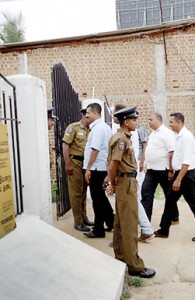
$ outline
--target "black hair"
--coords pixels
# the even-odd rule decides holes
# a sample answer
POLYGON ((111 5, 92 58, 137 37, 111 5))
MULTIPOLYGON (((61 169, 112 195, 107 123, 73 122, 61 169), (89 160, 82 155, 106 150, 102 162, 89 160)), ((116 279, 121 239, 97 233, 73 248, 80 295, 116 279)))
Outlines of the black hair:
POLYGON ((126 107, 126 105, 120 104, 116 104, 114 107, 115 112, 116 112, 126 107))
POLYGON ((185 120, 185 119, 183 114, 179 112, 175 112, 177 113, 173 113, 169 115, 172 116, 176 119, 174 120, 181 121, 183 124, 185 120))
POLYGON ((96 111, 97 113, 101 114, 102 109, 100 104, 96 103, 90 103, 87 107, 87 108, 91 108, 92 111, 96 111))

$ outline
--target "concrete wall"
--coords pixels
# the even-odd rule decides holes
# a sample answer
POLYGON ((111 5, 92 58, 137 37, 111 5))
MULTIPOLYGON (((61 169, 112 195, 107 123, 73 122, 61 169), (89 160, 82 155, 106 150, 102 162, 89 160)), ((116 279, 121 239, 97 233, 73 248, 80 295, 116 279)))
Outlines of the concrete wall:
MULTIPOLYGON (((49 164, 49 150, 47 116, 47 105, 46 98, 45 83, 38 78, 28 75, 14 75, 7 78, 16 88, 17 108, 18 113, 19 129, 20 156, 21 158, 21 171, 23 190, 23 198, 24 212, 30 214, 38 215, 43 220, 48 223, 52 223, 51 202, 50 169, 49 164)), ((4 91, 7 98, 8 98, 12 91, 10 87, 3 80, 1 81, 0 92, 4 91)), ((8 104, 10 102, 4 101, 8 104)), ((7 113, 9 110, 7 107, 7 113)), ((12 145, 10 142, 10 148, 12 145)))
MULTIPOLYGON (((107 97, 110 106, 120 102, 129 105, 136 105, 139 112, 142 116, 139 121, 149 130, 148 123, 148 116, 150 111, 155 109, 162 113, 166 124, 169 120, 169 113, 179 111, 183 112, 186 118, 186 124, 195 135, 195 104, 194 100, 195 96, 195 25, 191 24, 175 28, 171 27, 165 34, 166 46, 164 45, 162 32, 158 30, 152 32, 148 31, 135 33, 131 31, 127 34, 121 34, 115 35, 111 33, 108 37, 90 37, 78 39, 71 38, 64 41, 53 41, 41 44, 30 44, 25 46, 6 47, 0 48, 0 70, 6 76, 13 74, 19 74, 24 72, 42 79, 46 84, 46 90, 48 102, 48 106, 51 106, 52 93, 51 78, 51 70, 54 64, 61 62, 64 66, 75 90, 79 95, 80 100, 91 98, 104 99, 103 94, 107 97), (165 54, 166 49, 168 63, 166 65, 165 54)), ((54 139, 51 133, 49 138, 54 139)))

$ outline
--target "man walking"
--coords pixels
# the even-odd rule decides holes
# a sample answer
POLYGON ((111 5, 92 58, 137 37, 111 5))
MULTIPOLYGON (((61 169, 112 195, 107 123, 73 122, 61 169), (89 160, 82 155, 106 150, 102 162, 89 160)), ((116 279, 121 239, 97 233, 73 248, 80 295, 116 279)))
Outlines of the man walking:
POLYGON ((118 118, 121 127, 117 133, 113 135, 109 143, 108 170, 108 178, 110 179, 110 183, 106 190, 107 193, 111 195, 115 192, 116 196, 115 215, 113 243, 115 258, 124 262, 127 263, 129 275, 134 276, 139 276, 145 278, 149 278, 155 275, 155 271, 153 269, 145 268, 143 260, 138 256, 138 243, 137 239, 138 233, 138 211, 136 171, 137 169, 137 165, 132 144, 130 137, 131 136, 130 132, 136 130, 136 120, 138 116, 136 112, 136 107, 128 107, 115 112, 114 116, 118 118))
MULTIPOLYGON (((145 155, 145 159, 147 167, 146 175, 143 182, 141 191, 142 199, 141 203, 142 203, 144 207, 149 220, 151 221, 153 206, 154 196, 158 183, 162 187, 166 202, 166 198, 170 183, 169 178, 170 180, 173 171, 172 164, 172 159, 175 143, 175 137, 173 132, 163 124, 161 114, 156 112, 152 112, 149 118, 149 125, 152 131, 148 139, 148 143, 146 147, 145 155)), ((174 217, 177 221, 179 217, 178 208, 175 202, 174 217)))
MULTIPOLYGON (((191 210, 195 217, 195 141, 194 137, 190 131, 185 127, 184 122, 184 117, 182 113, 174 113, 170 115, 170 126, 172 130, 178 134, 176 139, 176 143, 172 161, 174 172, 172 183, 172 187, 170 189, 168 194, 166 203, 159 230, 155 232, 155 236, 158 237, 165 238, 169 236, 169 230, 171 225, 171 221, 174 214, 174 209, 177 202, 180 196, 183 195, 191 210)), ((194 241, 194 237, 192 240, 194 241)))
MULTIPOLYGON (((134 152, 138 167, 137 168, 137 176, 136 178, 138 182, 138 215, 141 232, 140 236, 138 239, 139 242, 145 242, 153 238, 154 236, 154 231, 150 222, 147 216, 144 208, 141 202, 141 186, 143 181, 140 182, 140 169, 143 173, 143 165, 145 154, 145 149, 147 138, 146 133, 145 133, 140 125, 136 125, 136 130, 132 131, 131 134, 131 140, 134 151, 134 152), (139 132, 138 130, 139 127, 139 132)), ((115 117, 115 113, 122 109, 126 108, 127 107, 122 104, 116 104, 114 108, 114 115, 115 117)), ((120 128, 119 122, 120 123, 116 116, 115 118, 114 116, 114 123, 119 125, 120 128)))
POLYGON ((106 167, 108 152, 108 146, 109 140, 112 134, 110 126, 104 122, 101 118, 101 106, 97 103, 92 103, 87 106, 86 117, 89 121, 91 130, 89 134, 84 154, 84 168, 86 171, 85 176, 86 180, 89 185, 91 196, 93 203, 94 215, 95 215, 93 231, 83 234, 89 238, 104 238, 105 236, 104 221, 107 226, 106 230, 111 231, 113 228, 114 216, 112 207, 106 195, 102 185, 107 174, 107 167, 106 167))

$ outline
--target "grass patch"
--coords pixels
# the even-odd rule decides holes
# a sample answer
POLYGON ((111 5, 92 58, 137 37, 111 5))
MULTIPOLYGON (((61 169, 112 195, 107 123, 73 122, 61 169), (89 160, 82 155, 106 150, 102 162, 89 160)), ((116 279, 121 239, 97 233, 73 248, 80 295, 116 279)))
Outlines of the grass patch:
POLYGON ((128 273, 126 273, 124 282, 122 294, 120 298, 120 300, 123 300, 130 299, 132 296, 130 292, 132 287, 136 288, 140 288, 144 286, 144 280, 142 278, 138 277, 133 277, 126 274, 128 273))
POLYGON ((135 277, 131 279, 130 284, 130 285, 135 287, 138 288, 142 287, 143 285, 143 279, 138 277, 135 277))
POLYGON ((129 291, 127 290, 123 290, 123 292, 120 298, 120 300, 130 299, 131 297, 131 295, 129 291))

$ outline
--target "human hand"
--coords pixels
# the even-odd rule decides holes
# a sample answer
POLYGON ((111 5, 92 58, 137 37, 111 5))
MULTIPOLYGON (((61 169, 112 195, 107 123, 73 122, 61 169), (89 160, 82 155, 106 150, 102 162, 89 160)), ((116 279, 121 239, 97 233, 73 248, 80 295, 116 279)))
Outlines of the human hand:
POLYGON ((181 181, 179 179, 175 179, 175 180, 172 187, 173 191, 179 191, 181 185, 181 181))
POLYGON ((115 186, 110 183, 109 184, 106 189, 105 191, 108 196, 109 194, 109 196, 114 194, 115 192, 115 186))
POLYGON ((88 184, 89 184, 91 176, 91 171, 90 170, 86 170, 85 175, 85 179, 88 184))
POLYGON ((73 173, 73 169, 72 164, 67 164, 65 167, 66 173, 67 175, 72 176, 74 172, 73 173))

